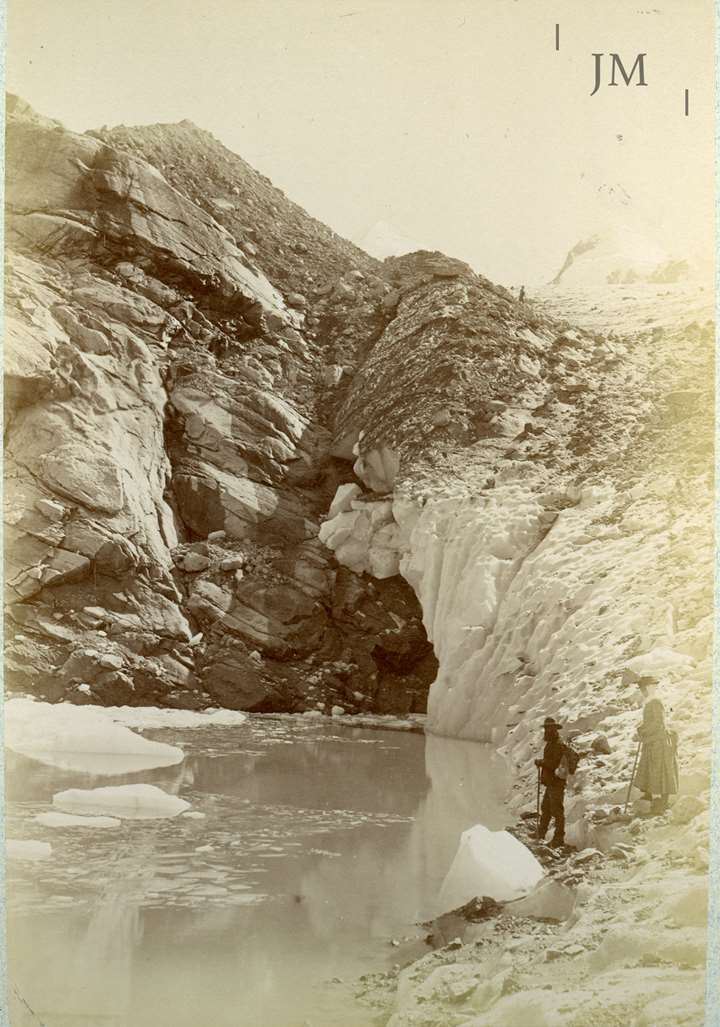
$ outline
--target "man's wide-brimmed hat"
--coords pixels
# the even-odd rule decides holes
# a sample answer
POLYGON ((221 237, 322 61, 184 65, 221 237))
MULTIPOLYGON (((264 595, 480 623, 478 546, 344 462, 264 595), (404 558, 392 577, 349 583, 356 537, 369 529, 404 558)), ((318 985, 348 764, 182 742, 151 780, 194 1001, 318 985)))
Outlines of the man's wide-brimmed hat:
POLYGON ((551 717, 545 717, 543 724, 544 727, 549 726, 561 727, 561 724, 551 717))

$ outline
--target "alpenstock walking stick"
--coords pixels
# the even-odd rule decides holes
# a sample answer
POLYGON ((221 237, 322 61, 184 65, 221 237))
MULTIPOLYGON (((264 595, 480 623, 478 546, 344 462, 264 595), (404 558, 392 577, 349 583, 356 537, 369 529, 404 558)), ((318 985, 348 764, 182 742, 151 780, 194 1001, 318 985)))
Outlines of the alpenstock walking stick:
POLYGON ((539 830, 540 820, 540 801, 541 779, 541 769, 539 766, 537 769, 538 774, 537 787, 536 820, 536 836, 539 840, 540 834, 539 830))
POLYGON ((633 767, 624 808, 623 813, 626 813, 630 798, 631 791, 633 784, 637 765, 641 747, 643 741, 639 741, 635 756, 633 767))

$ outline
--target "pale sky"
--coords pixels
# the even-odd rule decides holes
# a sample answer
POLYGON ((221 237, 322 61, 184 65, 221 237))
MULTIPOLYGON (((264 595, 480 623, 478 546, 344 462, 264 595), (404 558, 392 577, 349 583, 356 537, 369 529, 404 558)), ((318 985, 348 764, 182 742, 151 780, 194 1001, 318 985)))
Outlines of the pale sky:
MULTIPOLYGON (((272 179, 286 194, 341 234, 359 242, 376 221, 386 221, 411 238, 465 260, 485 276, 508 285, 546 281, 557 271, 568 249, 607 215, 595 199, 600 184, 621 184, 632 198, 631 221, 677 257, 712 249, 713 197, 713 0, 356 0, 8 0, 7 88, 73 130, 191 119, 272 179), (647 87, 602 85, 594 97, 594 53, 619 53, 629 71, 638 52, 645 52, 647 87), (690 89, 690 117, 684 115, 684 89, 690 89), (560 24, 560 50, 555 50, 555 23, 560 24)), ((609 57, 602 74, 608 82, 609 57)))

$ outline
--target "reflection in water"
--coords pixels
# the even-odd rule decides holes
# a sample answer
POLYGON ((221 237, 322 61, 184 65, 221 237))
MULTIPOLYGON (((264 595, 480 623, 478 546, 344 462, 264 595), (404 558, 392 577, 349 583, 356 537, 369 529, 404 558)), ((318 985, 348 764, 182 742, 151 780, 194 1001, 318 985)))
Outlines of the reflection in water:
POLYGON ((118 892, 104 899, 93 913, 85 935, 72 955, 70 969, 62 1001, 74 1001, 77 1011, 87 1017, 101 1015, 104 1021, 120 1024, 125 1023, 131 1003, 132 952, 141 941, 142 931, 138 901, 118 892))
MULTIPOLYGON (((504 764, 483 745, 431 737, 253 718, 240 728, 204 728, 202 732, 162 731, 156 735, 187 750, 185 763, 142 774, 142 780, 180 795, 207 816, 151 822, 128 821, 111 833, 82 828, 50 829, 36 823, 33 816, 49 807, 53 792, 66 787, 92 787, 92 779, 22 760, 9 775, 9 837, 41 837, 53 842, 53 857, 40 868, 11 867, 9 885, 11 979, 47 1027, 111 1024, 115 1027, 301 1027, 367 1027, 372 1015, 353 1003, 347 982, 363 973, 386 968, 394 961, 389 939, 413 933, 413 924, 435 913, 437 896, 463 830, 479 821, 492 828, 503 827, 504 764)), ((13 1027, 38 1024, 20 1008, 13 1015, 13 1027)), ((131 783, 138 778, 125 774, 111 783, 131 783)))

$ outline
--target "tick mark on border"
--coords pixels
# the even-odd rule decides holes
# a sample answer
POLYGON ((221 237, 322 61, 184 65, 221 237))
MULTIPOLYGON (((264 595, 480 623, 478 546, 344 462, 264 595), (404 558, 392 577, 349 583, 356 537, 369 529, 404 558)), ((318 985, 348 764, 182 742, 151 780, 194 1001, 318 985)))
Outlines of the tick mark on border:
POLYGON ((560 26, 556 22, 555 29, 555 47, 556 51, 559 51, 559 32, 560 26))
POLYGON ((686 88, 684 93, 685 101, 685 116, 689 116, 689 89, 686 88))

